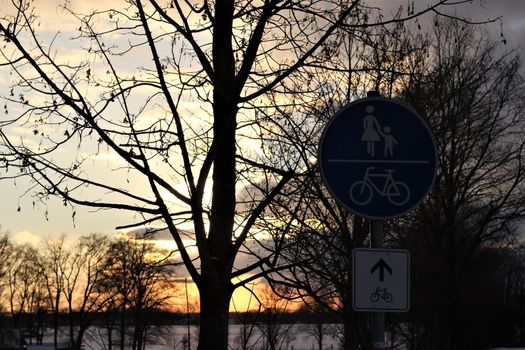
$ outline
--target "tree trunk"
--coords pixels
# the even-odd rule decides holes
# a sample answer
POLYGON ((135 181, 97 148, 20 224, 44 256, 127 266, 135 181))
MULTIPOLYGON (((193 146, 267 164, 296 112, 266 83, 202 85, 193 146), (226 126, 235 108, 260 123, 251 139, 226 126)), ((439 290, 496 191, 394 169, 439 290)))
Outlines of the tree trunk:
POLYGON ((200 329, 198 350, 225 350, 228 348, 229 312, 229 304, 231 296, 231 290, 227 287, 220 287, 220 283, 211 283, 207 285, 203 285, 200 291, 200 329))
POLYGON ((80 328, 78 331, 78 333, 76 339, 73 344, 75 344, 74 347, 75 349, 80 350, 82 349, 83 337, 85 332, 87 328, 86 326, 80 326, 80 328))
POLYGON ((59 312, 60 296, 59 292, 57 292, 56 297, 54 313, 53 318, 53 331, 54 329, 53 336, 53 343, 56 349, 58 342, 58 320, 59 312))
MULTIPOLYGON (((324 329, 324 325, 321 319, 319 319, 317 325, 317 332, 318 348, 319 350, 323 350, 323 345, 324 329)), ((321 317, 323 316, 318 316, 321 317)))
POLYGON ((370 334, 369 328, 366 325, 365 314, 361 315, 353 310, 351 304, 345 304, 343 311, 344 337, 343 350, 350 350, 365 349, 370 348, 369 338, 368 334, 370 334))
POLYGON ((113 330, 112 325, 111 327, 107 327, 107 334, 108 346, 108 350, 112 350, 113 348, 113 341, 112 332, 113 330))
POLYGON ((120 348, 121 350, 125 350, 125 343, 126 319, 126 300, 124 300, 121 313, 120 316, 120 348))
POLYGON ((525 318, 524 320, 525 312, 525 307, 524 303, 525 297, 525 291, 523 287, 523 285, 520 277, 520 285, 519 289, 520 289, 518 296, 518 319, 519 339, 519 343, 521 344, 525 344, 525 318))
POLYGON ((69 344, 73 347, 75 343, 74 326, 75 323, 73 318, 74 318, 72 303, 72 301, 70 298, 68 301, 69 322, 69 344))
POLYGON ((233 262, 230 254, 234 225, 236 198, 235 192, 236 176, 236 121, 238 94, 235 78, 235 63, 232 45, 232 38, 234 6, 234 0, 216 0, 215 5, 215 15, 212 44, 214 76, 213 107, 213 114, 214 122, 213 127, 214 147, 211 151, 213 158, 213 175, 212 198, 210 226, 206 247, 201 247, 201 277, 199 285, 200 303, 200 329, 198 350, 226 350, 228 346, 229 303, 232 295, 231 274, 233 262))

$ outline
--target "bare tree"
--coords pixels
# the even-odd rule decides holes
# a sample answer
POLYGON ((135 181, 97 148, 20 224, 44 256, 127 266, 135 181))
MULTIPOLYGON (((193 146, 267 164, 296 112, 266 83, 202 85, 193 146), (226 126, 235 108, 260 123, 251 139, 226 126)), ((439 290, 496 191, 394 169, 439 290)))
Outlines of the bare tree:
MULTIPOLYGON (((281 295, 281 297, 292 297, 300 300, 314 307, 321 307, 328 312, 332 313, 342 324, 342 337, 341 341, 344 349, 355 349, 366 347, 369 343, 368 321, 365 314, 354 311, 352 307, 352 275, 351 252, 354 248, 366 246, 368 233, 367 224, 362 218, 346 213, 345 209, 336 204, 324 190, 320 192, 311 191, 312 196, 305 204, 301 224, 288 232, 294 243, 283 249, 283 260, 292 261, 301 260, 302 264, 292 267, 284 272, 267 277, 273 285, 284 285, 295 292, 290 295, 281 295), (321 197, 313 198, 320 193, 321 197)), ((311 190, 322 183, 317 178, 315 186, 313 182, 309 182, 311 190)))
POLYGON ((264 350, 277 350, 285 348, 292 329, 294 323, 286 322, 285 318, 290 309, 290 301, 285 298, 281 298, 282 295, 287 293, 284 287, 280 287, 279 294, 275 293, 269 286, 265 286, 260 297, 264 310, 261 316, 262 320, 258 325, 264 337, 264 350))
MULTIPOLYGON (((0 294, 0 299, 4 301, 4 292, 8 286, 8 282, 6 278, 8 272, 8 268, 10 264, 10 259, 12 247, 11 243, 7 234, 0 237, 0 294)), ((0 305, 0 312, 3 311, 6 306, 3 302, 0 305)))
POLYGON ((39 275, 39 271, 35 261, 38 257, 36 251, 27 245, 18 245, 12 242, 6 233, 0 240, 0 311, 2 315, 0 322, 1 335, 0 344, 6 347, 14 346, 17 341, 20 342, 16 346, 22 346, 22 333, 26 340, 30 344, 40 344, 43 338, 47 312, 48 310, 43 293, 42 279, 39 275))
POLYGON ((151 242, 122 239, 112 243, 105 253, 106 257, 104 263, 107 267, 104 273, 103 291, 105 291, 106 297, 111 299, 112 303, 105 306, 116 309, 107 311, 117 313, 120 349, 125 349, 128 337, 132 350, 142 350, 149 340, 148 333, 153 325, 152 313, 160 311, 167 305, 167 301, 174 292, 175 285, 171 283, 168 272, 162 264, 162 260, 166 258, 166 253, 154 247, 151 242), (131 331, 130 337, 127 332, 131 331))
POLYGON ((435 185, 427 200, 391 230, 397 243, 410 248, 413 253, 414 282, 417 287, 414 296, 414 315, 421 323, 423 332, 428 334, 426 349, 452 349, 471 346, 484 347, 484 338, 475 331, 486 321, 488 314, 479 313, 473 322, 466 323, 461 321, 479 306, 479 299, 473 297, 473 285, 483 284, 484 275, 480 268, 488 258, 486 249, 512 243, 516 237, 516 227, 525 214, 524 192, 525 178, 524 156, 525 142, 522 131, 525 125, 523 96, 525 82, 520 73, 520 59, 512 52, 500 54, 496 44, 487 40, 483 33, 458 21, 436 19, 434 32, 430 36, 430 44, 424 70, 408 79, 402 95, 404 99, 425 116, 434 132, 439 154, 439 166, 435 185), (428 297, 436 302, 427 303, 428 297), (432 314, 431 322, 425 319, 432 314))
POLYGON ((65 238, 63 235, 60 239, 44 241, 45 248, 36 260, 39 270, 35 275, 39 275, 43 277, 44 288, 45 294, 52 316, 53 341, 56 347, 59 340, 59 318, 61 310, 66 281, 70 272, 68 268, 68 264, 71 257, 71 252, 65 244, 65 238))
MULTIPOLYGON (((135 0, 118 9, 98 10, 81 15, 69 7, 64 10, 79 21, 76 41, 85 48, 84 59, 76 62, 66 60, 55 50, 57 41, 44 42, 38 35, 38 17, 30 1, 14 1, 0 21, 0 34, 6 44, 1 48, 2 65, 13 72, 12 90, 4 98, 9 119, 0 122, 1 161, 16 172, 5 177, 29 176, 40 200, 56 196, 73 209, 77 206, 126 210, 137 214, 137 221, 122 226, 166 226, 177 244, 182 259, 200 293, 200 332, 199 347, 203 349, 226 348, 228 336, 228 309, 233 290, 277 268, 278 248, 263 259, 237 269, 236 263, 244 244, 255 236, 254 225, 267 206, 295 174, 302 171, 302 163, 292 156, 295 146, 273 149, 264 146, 264 133, 281 129, 279 123, 289 117, 268 106, 280 94, 283 100, 311 89, 294 83, 297 75, 308 74, 308 67, 331 67, 334 50, 340 43, 339 28, 354 29, 359 32, 379 23, 364 20, 365 4, 358 0, 340 1, 306 0, 302 1, 268 0, 262 2, 221 0, 217 1, 171 1, 165 5, 153 0, 146 3, 135 0), (117 168, 112 181, 96 175, 86 162, 90 157, 80 151, 72 161, 57 156, 65 149, 104 150, 119 158, 126 166, 117 168), (21 124, 32 131, 21 140, 9 132, 21 124), (192 259, 184 239, 192 240, 198 249, 198 259, 192 259), (201 112, 195 113, 183 106, 192 101, 198 102, 201 112), (264 271, 234 283, 234 279, 264 267, 264 271), (134 65, 130 70, 118 69, 125 58, 134 65), (193 225, 191 234, 181 229, 189 220, 193 225), (245 185, 255 178, 261 179, 256 187, 245 185), (130 179, 145 186, 131 186, 125 180, 130 179), (275 159, 287 159, 278 166, 271 165, 275 159), (255 142, 257 151, 247 150, 255 142)), ((437 0, 418 13, 412 3, 406 15, 378 21, 402 21, 447 5, 470 2, 466 0, 437 0)))
POLYGON ((67 308, 69 316, 69 340, 71 345, 76 349, 80 349, 83 343, 84 334, 89 326, 93 323, 94 319, 105 306, 108 301, 108 296, 100 291, 100 285, 104 276, 107 247, 110 241, 104 236, 95 234, 91 234, 79 238, 79 239, 71 249, 71 254, 66 266, 66 270, 64 274, 64 297, 67 303, 67 308))
MULTIPOLYGON (((317 169, 317 150, 322 129, 339 108, 354 98, 361 97, 366 89, 380 89, 390 94, 400 78, 409 75, 413 68, 408 64, 423 52, 419 44, 411 43, 407 30, 401 21, 392 26, 380 26, 360 34, 363 41, 350 43, 337 57, 340 62, 339 67, 351 66, 347 68, 333 69, 329 75, 320 72, 304 77, 305 81, 298 81, 299 85, 309 85, 316 93, 315 97, 305 101, 298 95, 292 104, 301 111, 300 116, 280 121, 280 130, 296 148, 297 157, 307 170, 303 176, 297 176, 285 186, 281 193, 268 208, 260 228, 272 234, 272 240, 259 243, 264 252, 274 250, 276 246, 281 247, 281 262, 290 267, 285 271, 271 274, 267 278, 272 284, 288 286, 296 291, 293 296, 313 306, 322 306, 337 317, 343 325, 342 342, 345 349, 357 349, 369 346, 367 318, 361 313, 355 312, 352 307, 352 276, 351 253, 353 249, 368 245, 368 222, 350 212, 334 200, 323 184, 317 169), (352 75, 347 84, 340 83, 348 72, 352 75)), ((276 148, 284 141, 274 137, 276 148)))
POLYGON ((13 328, 21 329, 26 328, 29 334, 29 342, 32 343, 34 338, 37 344, 42 343, 44 328, 47 326, 45 318, 49 310, 49 305, 43 275, 39 265, 40 255, 36 249, 29 245, 18 245, 10 243, 6 253, 9 253, 9 257, 6 261, 5 270, 5 275, 6 291, 4 300, 8 303, 7 307, 11 316, 13 328))
MULTIPOLYGON (((425 220, 418 215, 387 223, 390 232, 398 233, 402 226, 404 241, 391 240, 389 244, 412 248, 420 262, 415 264, 419 269, 418 283, 423 287, 418 302, 443 314, 447 307, 428 303, 429 293, 437 300, 444 294, 455 300, 449 306, 452 310, 465 308, 457 299, 474 292, 467 287, 468 275, 479 277, 480 250, 488 244, 499 244, 513 239, 517 221, 523 217, 523 139, 519 131, 523 126, 523 105, 519 98, 524 86, 518 70, 519 61, 512 53, 498 56, 496 45, 485 41, 483 35, 477 36, 476 31, 481 29, 462 21, 450 22, 435 18, 434 35, 412 35, 403 28, 384 32, 363 54, 372 62, 362 80, 371 82, 386 95, 405 99, 427 117, 438 138, 441 159, 437 188, 415 213, 425 212, 425 220), (462 290, 453 294, 443 285, 439 290, 430 282, 438 276, 445 281, 453 275, 451 270, 460 275, 447 283, 462 290), (432 231, 434 240, 422 238, 432 231), (434 254, 446 260, 442 265, 434 254), (380 46, 379 40, 392 44, 380 46), (453 265, 450 271, 442 267, 453 265), (447 234, 449 242, 444 248, 447 234), (434 267, 430 273, 426 266, 434 267)), ((282 191, 283 195, 270 208, 273 212, 270 218, 289 217, 295 219, 287 226, 268 223, 268 228, 276 231, 275 237, 289 236, 295 239, 295 245, 287 244, 283 258, 289 262, 301 260, 303 264, 291 267, 287 272, 270 275, 270 281, 297 289, 296 297, 311 297, 341 314, 345 327, 345 348, 365 347, 368 336, 366 322, 359 322, 351 309, 351 249, 367 243, 367 231, 362 220, 348 214, 331 200, 312 171, 308 177, 296 178, 282 191)), ((407 345, 412 349, 439 343, 436 348, 447 348, 442 342, 421 338, 430 337, 460 339, 459 333, 466 332, 458 324, 457 310, 450 313, 447 319, 438 323, 448 330, 438 330, 434 319, 428 320, 424 329, 413 323, 426 317, 421 308, 406 317, 392 320, 394 325, 401 325, 404 329, 395 329, 409 335, 407 345), (449 323, 454 318, 456 325, 449 323)), ((320 95, 313 103, 300 105, 313 113, 328 114, 340 105, 344 95, 328 84, 329 89, 319 89, 320 95)), ((290 120, 286 130, 288 137, 295 140, 304 129, 299 119, 290 120)), ((316 146, 303 142, 303 158, 314 158, 316 146)), ((313 132, 314 145, 318 134, 313 132)))
POLYGON ((317 347, 319 350, 323 350, 323 342, 325 338, 325 335, 331 334, 334 332, 334 328, 326 322, 326 318, 328 311, 324 304, 315 302, 311 302, 306 304, 305 310, 308 314, 312 316, 312 320, 308 328, 307 332, 314 338, 317 343, 317 347))
POLYGON ((498 312, 494 325, 495 330, 495 337, 501 344, 505 343, 516 347, 525 345, 525 272, 523 256, 524 252, 523 243, 502 249, 498 253, 504 257, 500 262, 494 275, 497 276, 499 296, 499 306, 504 306, 496 312, 498 312))

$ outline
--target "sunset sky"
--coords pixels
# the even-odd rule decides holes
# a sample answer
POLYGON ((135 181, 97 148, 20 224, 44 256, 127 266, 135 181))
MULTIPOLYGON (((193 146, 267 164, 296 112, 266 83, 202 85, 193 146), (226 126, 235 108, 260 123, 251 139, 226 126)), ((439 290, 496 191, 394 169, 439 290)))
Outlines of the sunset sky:
MULTIPOLYGON (((71 210, 64 207, 60 200, 53 199, 46 203, 34 203, 30 193, 23 195, 29 189, 26 180, 5 180, 0 182, 0 232, 9 232, 12 238, 18 242, 38 244, 40 239, 57 237, 63 234, 73 239, 84 233, 98 232, 113 236, 117 234, 115 227, 132 221, 133 217, 126 213, 115 211, 100 211, 78 208, 73 223, 71 210)), ((525 54, 525 0, 475 0, 469 5, 463 5, 455 9, 448 7, 448 13, 468 14, 475 21, 481 21, 502 16, 502 27, 499 22, 486 25, 487 30, 498 40, 502 40, 501 32, 506 40, 508 49, 515 48, 523 55, 525 54)), ((36 4, 37 12, 41 18, 40 31, 51 38, 53 33, 60 29, 61 34, 54 46, 64 49, 61 54, 65 53, 72 57, 80 52, 75 49, 75 43, 69 39, 73 34, 77 24, 73 18, 67 16, 58 6, 63 1, 53 0, 37 0, 36 4)), ((120 179, 111 178, 111 169, 119 166, 119 160, 110 154, 102 153, 92 159, 91 166, 107 174, 108 181, 115 181, 120 179)), ((91 8, 119 6, 122 1, 95 0, 85 1, 71 0, 73 7, 86 12, 91 8)), ((406 5, 407 0, 370 0, 369 5, 380 7, 387 18, 400 5, 406 5)), ((0 94, 6 94, 9 77, 0 75, 0 94)), ((428 0, 421 1, 416 0, 416 10, 425 8, 428 0)), ((0 0, 1 11, 9 7, 10 0, 0 0)), ((238 291, 244 295, 242 299, 247 300, 248 291, 238 291)), ((198 108, 198 106, 187 106, 186 108, 198 108)), ((420 19, 424 24, 428 19, 420 19)), ((239 309, 247 306, 240 304, 239 309)), ((2 69, 0 74, 7 71, 2 69)))
MULTIPOLYGON (((73 236, 88 232, 99 232, 113 234, 115 225, 126 223, 127 219, 126 214, 115 212, 101 212, 93 213, 88 210, 78 210, 74 226, 71 217, 71 212, 64 210, 61 202, 57 200, 52 200, 47 204, 48 216, 46 220, 45 213, 46 208, 42 204, 38 205, 33 209, 32 198, 28 195, 21 197, 28 187, 21 181, 0 181, 0 192, 2 196, 0 203, 0 223, 2 231, 7 231, 20 240, 29 240, 39 237, 47 237, 64 233, 73 236)), ((457 12, 468 12, 476 20, 484 20, 501 16, 503 20, 503 33, 507 42, 507 48, 517 48, 522 56, 525 52, 525 2, 518 0, 492 0, 476 1, 471 5, 463 5, 457 12)), ((36 2, 42 19, 41 28, 51 31, 58 29, 63 33, 65 47, 71 48, 71 41, 67 39, 67 31, 75 25, 74 19, 67 19, 57 5, 62 2, 55 0, 44 0, 36 2)), ((407 0, 372 0, 369 4, 383 8, 385 13, 401 4, 405 4, 407 0)), ((115 159, 101 154, 95 161, 97 167, 106 168, 115 166, 115 159)), ((78 1, 84 10, 97 5, 108 7, 111 2, 104 0, 93 0, 88 2, 78 1)), ((500 36, 500 23, 486 25, 496 38, 500 36)), ((8 77, 0 75, 0 84, 5 87, 8 77)), ((10 0, 0 0, 0 8, 5 9, 10 0)), ((415 3, 422 8, 422 0, 415 3)), ((72 1, 75 7, 76 1, 72 1)))

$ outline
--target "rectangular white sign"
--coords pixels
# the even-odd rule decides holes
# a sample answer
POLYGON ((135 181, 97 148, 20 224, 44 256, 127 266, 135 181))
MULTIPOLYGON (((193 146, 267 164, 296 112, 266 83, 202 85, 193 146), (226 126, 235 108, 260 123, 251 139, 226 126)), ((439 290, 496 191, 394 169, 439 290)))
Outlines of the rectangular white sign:
POLYGON ((354 249, 352 257, 353 273, 353 307, 355 311, 398 312, 408 311, 410 306, 410 255, 407 250, 385 249, 354 249))

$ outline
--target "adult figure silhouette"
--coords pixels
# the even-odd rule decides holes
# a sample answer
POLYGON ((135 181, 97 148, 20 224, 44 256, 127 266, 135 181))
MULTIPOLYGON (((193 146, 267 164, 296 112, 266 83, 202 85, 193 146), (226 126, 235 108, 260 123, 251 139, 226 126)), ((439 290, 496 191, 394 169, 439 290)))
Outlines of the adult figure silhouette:
POLYGON ((379 132, 381 128, 377 120, 373 114, 374 112, 374 107, 369 104, 366 108, 367 114, 363 120, 363 125, 364 131, 362 135, 361 140, 367 143, 367 153, 374 157, 375 155, 375 142, 380 141, 380 137, 379 132))

